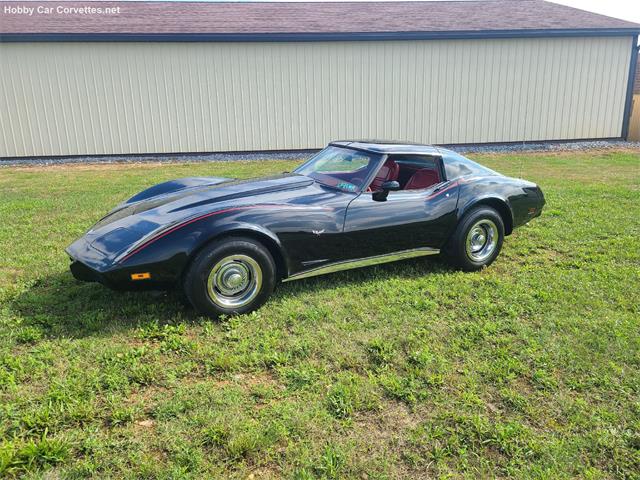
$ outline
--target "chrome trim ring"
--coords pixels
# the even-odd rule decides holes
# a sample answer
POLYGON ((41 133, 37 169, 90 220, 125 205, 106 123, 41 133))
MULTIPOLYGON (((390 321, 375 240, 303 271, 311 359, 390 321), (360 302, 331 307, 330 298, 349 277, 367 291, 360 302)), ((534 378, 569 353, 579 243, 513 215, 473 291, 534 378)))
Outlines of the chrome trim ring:
POLYGON ((217 262, 211 270, 207 282, 207 292, 211 300, 217 305, 224 308, 238 308, 249 304, 259 294, 262 284, 262 269, 256 260, 246 255, 240 254, 226 256, 217 262))
POLYGON ((473 262, 483 262, 490 258, 497 246, 499 237, 498 229, 495 223, 488 219, 481 219, 472 226, 467 234, 465 245, 467 255, 473 262))

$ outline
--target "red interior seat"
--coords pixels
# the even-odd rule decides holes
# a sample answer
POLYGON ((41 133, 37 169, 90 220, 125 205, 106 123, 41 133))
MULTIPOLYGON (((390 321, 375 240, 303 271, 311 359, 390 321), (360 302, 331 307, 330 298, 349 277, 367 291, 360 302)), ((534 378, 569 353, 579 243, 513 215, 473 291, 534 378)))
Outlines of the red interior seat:
POLYGON ((405 190, 412 189, 423 189, 440 182, 440 177, 437 171, 432 169, 424 168, 426 169, 421 169, 415 172, 408 181, 404 188, 405 190))
POLYGON ((367 191, 376 191, 380 190, 383 183, 387 181, 392 181, 397 180, 400 170, 400 166, 394 160, 388 159, 380 169, 371 183, 367 191))

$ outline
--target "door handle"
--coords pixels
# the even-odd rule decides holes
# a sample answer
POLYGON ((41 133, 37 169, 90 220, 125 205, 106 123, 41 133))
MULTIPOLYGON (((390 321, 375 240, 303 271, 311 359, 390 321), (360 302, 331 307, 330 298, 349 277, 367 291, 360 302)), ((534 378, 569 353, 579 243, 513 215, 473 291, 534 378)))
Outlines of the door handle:
MULTIPOLYGON (((439 185, 429 194, 428 198, 431 198, 443 190, 447 190, 452 184, 452 182, 451 181, 447 181, 439 185)), ((446 196, 449 197, 451 193, 447 193, 446 196)))

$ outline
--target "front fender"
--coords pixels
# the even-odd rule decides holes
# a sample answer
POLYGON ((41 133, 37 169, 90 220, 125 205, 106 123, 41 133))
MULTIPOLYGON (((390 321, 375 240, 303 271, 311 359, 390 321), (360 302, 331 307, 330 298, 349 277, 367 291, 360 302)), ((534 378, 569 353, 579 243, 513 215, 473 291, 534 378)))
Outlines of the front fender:
POLYGON ((270 230, 260 225, 236 219, 233 215, 219 217, 214 211, 215 221, 208 217, 185 222, 153 237, 130 251, 117 261, 119 268, 145 267, 150 271, 157 272, 157 276, 165 282, 175 281, 180 278, 183 272, 193 257, 203 248, 220 237, 236 233, 262 241, 272 254, 283 275, 288 274, 288 257, 278 237, 270 230))
POLYGON ((242 222, 233 222, 216 229, 214 235, 208 240, 214 240, 219 237, 235 233, 240 233, 247 232, 266 237, 275 244, 278 248, 282 250, 282 245, 277 235, 263 226, 242 222))
POLYGON ((233 222, 216 229, 210 238, 204 240, 194 249, 189 253, 189 261, 201 250, 209 244, 227 236, 235 235, 247 237, 251 238, 260 242, 269 250, 276 264, 278 270, 281 276, 285 277, 289 275, 291 263, 287 252, 277 235, 268 229, 259 225, 242 222, 233 222))

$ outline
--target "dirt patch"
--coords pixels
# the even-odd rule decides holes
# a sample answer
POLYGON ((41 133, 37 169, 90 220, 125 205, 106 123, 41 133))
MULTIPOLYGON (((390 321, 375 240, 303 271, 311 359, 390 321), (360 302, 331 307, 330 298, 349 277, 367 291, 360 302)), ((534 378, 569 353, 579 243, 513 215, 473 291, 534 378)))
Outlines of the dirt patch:
POLYGON ((17 283, 17 280, 24 275, 24 271, 25 270, 11 267, 0 267, 0 278, 6 277, 7 284, 12 284, 17 283))
POLYGON ((237 373, 233 375, 230 383, 232 383, 242 388, 250 391, 259 388, 271 388, 280 390, 284 390, 286 388, 272 372, 266 371, 260 371, 262 372, 241 373, 237 373))
POLYGON ((354 418, 354 428, 349 436, 357 445, 358 457, 362 459, 367 458, 384 458, 394 467, 390 473, 390 478, 431 478, 426 471, 420 472, 412 471, 406 463, 401 460, 404 449, 405 451, 407 434, 425 420, 427 412, 413 411, 403 403, 392 400, 384 400, 379 410, 357 414, 354 418))
POLYGON ((418 412, 412 412, 405 404, 391 400, 385 400, 382 404, 379 410, 361 413, 355 416, 354 421, 354 431, 358 432, 357 438, 366 438, 370 441, 372 446, 376 446, 392 445, 402 438, 406 431, 414 428, 423 420, 418 412))

